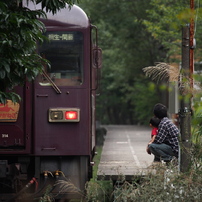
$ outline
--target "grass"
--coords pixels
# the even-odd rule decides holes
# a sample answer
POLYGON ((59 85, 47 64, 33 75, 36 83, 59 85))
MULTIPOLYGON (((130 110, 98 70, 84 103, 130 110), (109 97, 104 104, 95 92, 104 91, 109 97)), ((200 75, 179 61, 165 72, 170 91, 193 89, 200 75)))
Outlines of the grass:
POLYGON ((93 177, 90 181, 86 183, 86 199, 87 201, 96 202, 100 201, 105 202, 110 202, 111 194, 113 191, 113 183, 110 181, 98 181, 97 179, 97 175, 98 167, 101 157, 102 150, 102 146, 97 146, 96 148, 97 154, 94 158, 95 166, 94 164, 93 171, 93 177))
POLYGON ((93 161, 94 159, 95 164, 93 168, 93 178, 90 180, 96 180, 97 176, 98 166, 101 158, 102 150, 102 146, 96 146, 96 149, 97 155, 95 155, 93 161))

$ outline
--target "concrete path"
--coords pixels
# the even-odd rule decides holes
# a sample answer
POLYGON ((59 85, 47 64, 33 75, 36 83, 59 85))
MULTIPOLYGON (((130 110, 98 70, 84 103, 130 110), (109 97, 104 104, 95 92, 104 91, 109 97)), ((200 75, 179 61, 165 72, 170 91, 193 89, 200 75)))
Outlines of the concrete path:
MULTIPOLYGON (((150 139, 151 129, 150 127, 139 126, 121 125, 106 125, 104 126, 107 130, 107 134, 106 134, 100 162, 98 168, 98 179, 111 179, 116 180, 121 177, 121 178, 132 179, 137 176, 148 174, 148 169, 146 168, 152 163, 153 159, 153 155, 147 154, 146 150, 146 146, 150 139)), ((151 169, 149 169, 149 172, 151 172, 151 169)))

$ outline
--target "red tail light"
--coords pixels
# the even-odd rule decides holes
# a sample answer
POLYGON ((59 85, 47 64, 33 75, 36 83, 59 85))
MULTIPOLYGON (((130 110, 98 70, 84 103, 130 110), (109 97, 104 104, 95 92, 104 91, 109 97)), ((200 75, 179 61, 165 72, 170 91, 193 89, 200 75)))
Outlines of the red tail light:
POLYGON ((65 119, 70 120, 77 120, 78 118, 78 112, 76 111, 66 111, 65 114, 65 119))

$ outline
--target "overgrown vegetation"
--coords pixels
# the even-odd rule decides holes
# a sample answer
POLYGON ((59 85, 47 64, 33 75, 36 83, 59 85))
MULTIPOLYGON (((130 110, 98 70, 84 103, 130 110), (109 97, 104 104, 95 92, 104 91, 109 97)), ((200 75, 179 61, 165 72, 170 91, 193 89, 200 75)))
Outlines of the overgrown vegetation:
POLYGON ((202 152, 202 144, 199 142, 195 142, 190 153, 192 160, 192 164, 191 168, 189 172, 183 173, 179 172, 177 167, 170 166, 169 168, 164 166, 156 168, 156 174, 150 174, 145 176, 141 176, 135 177, 134 175, 134 180, 131 182, 124 181, 118 182, 114 185, 111 181, 109 181, 106 187, 106 181, 99 181, 93 180, 88 187, 87 192, 87 201, 96 202, 102 201, 103 202, 118 202, 122 201, 133 202, 135 201, 140 202, 156 201, 169 202, 177 201, 181 202, 188 201, 200 202, 202 199, 201 191, 202 187, 202 164, 201 160, 202 152), (197 155, 194 154, 197 153, 197 155))
POLYGON ((97 176, 98 166, 100 161, 102 150, 102 146, 98 146, 100 147, 97 147, 97 154, 94 158, 95 166, 94 164, 93 173, 93 177, 90 181, 86 183, 86 195, 85 199, 88 201, 97 201, 102 200, 108 202, 106 201, 110 201, 110 196, 113 190, 113 183, 110 181, 99 181, 97 180, 97 176))

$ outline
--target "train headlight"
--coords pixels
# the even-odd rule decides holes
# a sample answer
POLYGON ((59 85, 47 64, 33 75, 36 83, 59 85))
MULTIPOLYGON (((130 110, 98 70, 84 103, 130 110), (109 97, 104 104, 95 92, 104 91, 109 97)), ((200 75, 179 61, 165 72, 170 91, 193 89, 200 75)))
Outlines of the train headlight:
POLYGON ((79 122, 80 120, 80 109, 76 108, 52 108, 50 109, 49 110, 49 122, 79 122))
POLYGON ((63 118, 63 112, 61 111, 52 111, 51 110, 50 115, 51 120, 62 120, 63 118))

